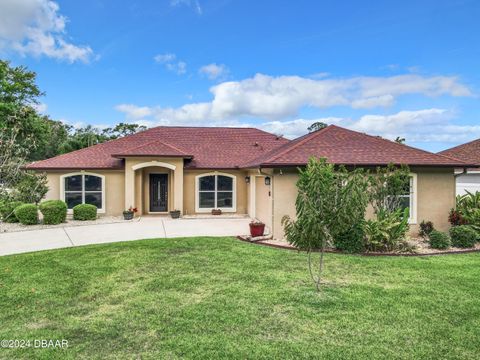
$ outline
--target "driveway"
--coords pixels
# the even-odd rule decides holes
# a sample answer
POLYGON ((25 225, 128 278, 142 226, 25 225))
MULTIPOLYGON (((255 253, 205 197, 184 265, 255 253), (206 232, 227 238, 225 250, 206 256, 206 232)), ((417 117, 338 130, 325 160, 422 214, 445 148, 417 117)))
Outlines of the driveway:
POLYGON ((248 225, 251 220, 247 218, 195 219, 177 219, 154 217, 145 217, 138 221, 118 223, 89 225, 14 232, 0 234, 0 255, 5 255, 43 250, 62 248, 94 244, 117 242, 153 238, 166 238, 200 236, 234 236, 246 234, 250 231, 248 225))

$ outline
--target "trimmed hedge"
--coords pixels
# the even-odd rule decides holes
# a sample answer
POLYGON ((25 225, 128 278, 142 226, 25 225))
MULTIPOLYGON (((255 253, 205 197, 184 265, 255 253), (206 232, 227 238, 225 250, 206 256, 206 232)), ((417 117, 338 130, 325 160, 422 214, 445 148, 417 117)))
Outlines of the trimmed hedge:
POLYGON ((471 227, 467 225, 462 225, 458 226, 455 226, 450 229, 450 234, 452 246, 462 248, 466 248, 473 247, 479 239, 477 232, 471 227))
POLYGON ((14 223, 19 222, 19 221, 15 215, 14 209, 23 204, 25 203, 18 201, 2 201, 4 202, 0 202, 0 216, 3 221, 7 223, 14 223))
POLYGON ((430 233, 429 238, 429 242, 431 247, 435 249, 446 249, 450 247, 451 245, 451 241, 449 236, 447 233, 435 230, 434 230, 430 233))
POLYGON ((44 224, 53 225, 62 223, 66 221, 67 210, 67 206, 65 202, 60 200, 49 200, 41 203, 38 207, 43 215, 43 220, 44 224))
POLYGON ((38 209, 36 205, 32 204, 23 204, 14 209, 15 215, 22 225, 34 225, 38 223, 38 209))
POLYGON ((365 240, 364 242, 365 235, 364 228, 360 225, 358 225, 353 227, 353 228, 338 235, 336 237, 334 240, 334 245, 336 249, 346 252, 351 253, 360 253, 365 251, 365 240))
POLYGON ((93 205, 89 204, 80 204, 73 207, 73 219, 76 220, 86 221, 89 220, 96 220, 97 216, 97 207, 93 205))

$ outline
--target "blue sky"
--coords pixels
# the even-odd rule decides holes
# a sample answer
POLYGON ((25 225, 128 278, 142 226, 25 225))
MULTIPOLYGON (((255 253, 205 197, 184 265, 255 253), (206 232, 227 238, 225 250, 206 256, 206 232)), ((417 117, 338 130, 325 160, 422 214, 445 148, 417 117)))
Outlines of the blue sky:
POLYGON ((74 124, 110 125, 123 121, 136 122, 149 125, 254 126, 291 137, 300 136, 313 121, 322 121, 390 138, 405 137, 409 144, 429 150, 436 151, 480 137, 480 40, 480 2, 476 1, 236 1, 222 0, 96 1, 1 0, 0 5, 0 56, 16 65, 25 65, 38 73, 38 83, 46 93, 40 108, 52 118, 74 124))

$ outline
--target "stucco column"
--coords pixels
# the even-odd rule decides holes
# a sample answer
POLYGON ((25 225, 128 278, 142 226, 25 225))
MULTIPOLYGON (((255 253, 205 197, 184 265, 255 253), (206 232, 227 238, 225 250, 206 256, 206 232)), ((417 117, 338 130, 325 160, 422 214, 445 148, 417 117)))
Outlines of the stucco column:
POLYGON ((132 168, 132 166, 131 162, 127 159, 126 158, 125 165, 125 209, 127 209, 131 206, 136 206, 135 203, 135 172, 132 168))
POLYGON ((184 187, 183 180, 183 163, 178 166, 178 164, 173 172, 174 182, 174 209, 179 210, 183 215, 183 185, 184 187))

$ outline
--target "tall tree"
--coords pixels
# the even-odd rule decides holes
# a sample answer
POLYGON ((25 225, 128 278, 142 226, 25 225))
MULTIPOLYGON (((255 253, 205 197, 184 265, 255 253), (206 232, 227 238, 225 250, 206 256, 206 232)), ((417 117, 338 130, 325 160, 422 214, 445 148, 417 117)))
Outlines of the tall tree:
POLYGON ((322 129, 328 126, 326 123, 320 122, 314 122, 314 123, 310 125, 307 129, 308 129, 309 133, 317 131, 322 129))

